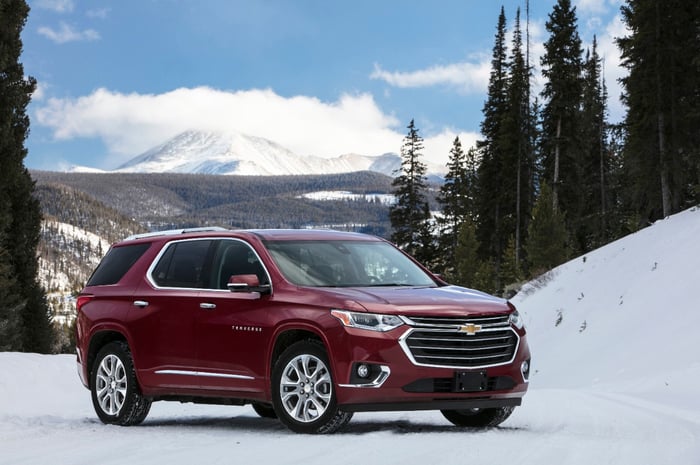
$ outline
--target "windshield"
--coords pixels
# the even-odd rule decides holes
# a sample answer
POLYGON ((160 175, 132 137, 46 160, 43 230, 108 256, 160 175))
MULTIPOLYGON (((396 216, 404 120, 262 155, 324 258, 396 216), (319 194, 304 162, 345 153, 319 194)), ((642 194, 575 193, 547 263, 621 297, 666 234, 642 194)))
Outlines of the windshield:
POLYGON ((297 285, 319 287, 362 287, 385 286, 435 286, 436 284, 431 277, 391 244, 384 242, 352 241, 268 241, 266 245, 277 265, 287 280, 297 285))

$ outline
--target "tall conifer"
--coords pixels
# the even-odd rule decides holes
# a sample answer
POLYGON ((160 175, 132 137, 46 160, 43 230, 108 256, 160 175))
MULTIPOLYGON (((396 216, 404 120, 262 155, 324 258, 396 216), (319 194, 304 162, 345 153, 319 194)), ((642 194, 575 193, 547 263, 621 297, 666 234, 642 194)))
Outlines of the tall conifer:
POLYGON ((0 295, 4 296, 0 304, 0 337, 4 349, 49 353, 53 343, 53 331, 43 290, 37 280, 37 263, 36 252, 39 236, 41 217, 38 201, 33 197, 34 183, 23 163, 27 153, 24 143, 29 131, 29 119, 25 111, 36 86, 34 78, 25 78, 23 67, 19 60, 22 51, 21 32, 26 22, 29 8, 24 0, 0 0, 0 295))
MULTIPOLYGON (((506 154, 502 138, 503 134, 503 119, 507 110, 508 72, 506 37, 506 18, 503 6, 499 15, 492 57, 487 99, 482 110, 484 117, 481 124, 481 132, 484 138, 477 143, 480 159, 478 170, 477 209, 477 237, 481 246, 481 257, 494 264, 495 269, 493 274, 497 276, 503 249, 509 233, 504 221, 510 221, 505 212, 507 206, 516 203, 507 201, 513 197, 513 191, 505 187, 511 181, 515 181, 514 177, 507 179, 504 170, 506 154)), ((494 287, 498 287, 497 281, 494 287)))
POLYGON ((567 234, 564 217, 556 208, 552 209, 552 191, 545 182, 541 187, 540 194, 533 208, 533 217, 529 227, 528 241, 525 246, 530 264, 530 270, 533 275, 541 274, 563 263, 568 258, 567 234))
POLYGON ((534 120, 533 109, 529 101, 530 91, 530 71, 524 54, 520 18, 520 12, 518 8, 515 20, 507 86, 507 95, 506 110, 503 116, 501 132, 501 145, 503 149, 504 161, 502 168, 505 188, 511 192, 504 200, 504 215, 513 219, 505 226, 509 228, 505 232, 513 241, 513 259, 522 267, 522 245, 527 235, 527 229, 534 199, 535 152, 534 139, 534 120))
POLYGON ((624 166, 628 186, 626 197, 630 208, 641 217, 642 225, 669 215, 700 201, 700 110, 700 87, 698 83, 698 66, 700 62, 699 3, 676 0, 661 2, 654 0, 628 0, 622 8, 622 16, 631 35, 617 39, 624 65, 630 73, 622 79, 624 90, 623 97, 628 109, 625 120, 626 138, 624 145, 624 166))
POLYGON ((609 200, 610 166, 608 140, 607 105, 607 93, 602 71, 602 60, 598 54, 596 37, 594 36, 591 48, 587 53, 584 63, 582 109, 582 129, 581 134, 584 150, 582 157, 582 189, 580 194, 583 198, 581 221, 576 226, 577 241, 582 246, 584 252, 603 245, 608 240, 608 217, 611 212, 611 204, 609 200))
POLYGON ((399 174, 392 182, 396 202, 390 209, 389 215, 392 228, 391 240, 409 254, 422 261, 429 260, 433 258, 427 248, 430 214, 426 197, 427 185, 427 180, 426 176, 427 168, 421 158, 423 146, 423 140, 420 136, 413 120, 408 124, 408 133, 404 138, 401 153, 402 162, 399 174))
POLYGON ((443 252, 438 269, 449 278, 454 275, 456 257, 453 252, 457 246, 461 225, 469 219, 473 220, 475 216, 474 207, 474 196, 476 177, 475 151, 471 147, 465 154, 458 136, 453 142, 447 167, 448 171, 445 176, 445 180, 436 199, 442 208, 442 216, 437 220, 439 243, 443 252))
MULTIPOLYGON (((582 216, 583 202, 580 193, 583 183, 583 167, 581 161, 584 156, 581 138, 582 58, 582 47, 577 28, 576 12, 570 0, 558 0, 548 17, 546 28, 550 35, 544 45, 545 53, 541 58, 542 72, 545 82, 542 94, 544 101, 542 113, 542 150, 544 178, 552 187, 552 208, 565 213, 569 231, 575 230, 582 216)), ((576 249, 581 249, 580 244, 576 244, 576 249)))

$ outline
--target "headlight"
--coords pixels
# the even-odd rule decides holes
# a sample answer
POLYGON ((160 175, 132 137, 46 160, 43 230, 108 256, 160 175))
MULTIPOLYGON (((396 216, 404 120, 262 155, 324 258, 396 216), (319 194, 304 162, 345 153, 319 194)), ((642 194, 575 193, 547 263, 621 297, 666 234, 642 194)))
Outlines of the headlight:
POLYGON ((387 315, 367 313, 360 313, 333 309, 331 314, 342 322, 345 326, 383 332, 392 330, 404 324, 402 320, 398 317, 393 315, 387 315))
POLYGON ((510 314, 510 323, 518 329, 522 329, 524 326, 524 322, 521 316, 517 310, 510 314))

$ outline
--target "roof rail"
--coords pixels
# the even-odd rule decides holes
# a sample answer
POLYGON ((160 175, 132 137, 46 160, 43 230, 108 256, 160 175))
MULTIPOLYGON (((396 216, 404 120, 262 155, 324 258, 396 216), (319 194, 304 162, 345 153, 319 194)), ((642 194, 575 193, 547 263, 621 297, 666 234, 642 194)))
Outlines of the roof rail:
POLYGON ((229 231, 228 229, 221 227, 200 227, 196 228, 189 228, 168 230, 145 233, 132 235, 127 237, 125 241, 140 239, 144 238, 161 236, 168 235, 176 235, 188 233, 205 232, 222 232, 229 231))

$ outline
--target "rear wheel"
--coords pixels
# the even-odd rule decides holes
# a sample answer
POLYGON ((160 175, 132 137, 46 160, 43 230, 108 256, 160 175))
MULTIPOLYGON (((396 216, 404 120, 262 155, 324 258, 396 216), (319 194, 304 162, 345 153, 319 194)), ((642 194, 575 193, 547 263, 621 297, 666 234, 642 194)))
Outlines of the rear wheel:
POLYGON ((473 409, 461 410, 442 410, 441 412, 445 418, 457 426, 464 427, 494 427, 499 425, 507 419, 514 411, 514 407, 502 407, 500 408, 473 409))
POLYGON ((143 397, 138 386, 132 358, 128 346, 125 342, 117 341, 108 344, 101 349, 97 355, 91 374, 91 390, 93 405, 96 412, 101 421, 107 424, 115 424, 124 426, 137 425, 144 421, 150 410, 151 402, 143 397))
POLYGON ((272 380, 273 406, 278 417, 288 428, 297 433, 316 433, 327 434, 335 432, 347 424, 353 413, 340 411, 337 407, 336 396, 326 351, 321 344, 313 341, 301 341, 294 344, 284 351, 273 367, 272 380))

